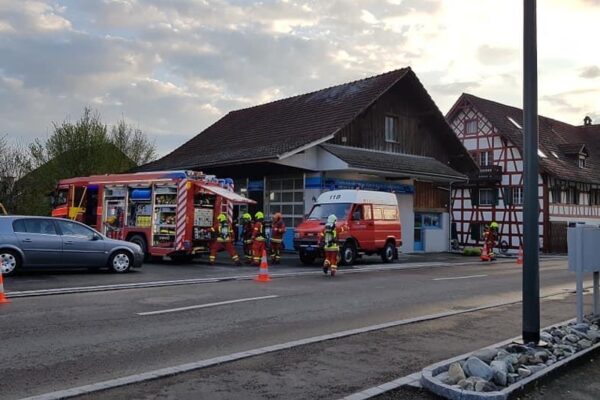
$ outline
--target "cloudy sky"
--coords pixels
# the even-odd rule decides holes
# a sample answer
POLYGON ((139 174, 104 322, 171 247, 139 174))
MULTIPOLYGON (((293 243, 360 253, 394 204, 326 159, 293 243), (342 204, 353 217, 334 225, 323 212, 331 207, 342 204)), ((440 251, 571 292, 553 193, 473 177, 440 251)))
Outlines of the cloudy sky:
MULTIPOLYGON (((161 155, 169 152, 231 110, 310 91, 411 65, 444 113, 463 91, 520 107, 521 99, 522 0, 324 0, 316 1, 270 0, 63 0, 46 1, 0 0, 0 135, 25 142, 49 135, 52 121, 77 118, 85 105, 97 109, 109 125, 123 117, 156 139, 161 155)), ((538 0, 540 113, 578 125, 587 114, 600 123, 600 0, 538 0)))

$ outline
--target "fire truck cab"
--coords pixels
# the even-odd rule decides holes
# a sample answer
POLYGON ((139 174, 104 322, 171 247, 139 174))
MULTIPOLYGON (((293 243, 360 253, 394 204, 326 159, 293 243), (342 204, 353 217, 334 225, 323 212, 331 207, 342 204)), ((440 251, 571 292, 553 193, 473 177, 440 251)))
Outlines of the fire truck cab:
POLYGON ((53 207, 52 216, 68 218, 85 223, 111 238, 130 241, 139 245, 147 255, 177 257, 208 253, 211 239, 210 229, 214 224, 219 213, 224 212, 232 219, 233 204, 254 204, 254 201, 234 193, 232 179, 218 179, 214 176, 191 171, 164 171, 158 172, 101 175, 60 180, 53 197, 53 207))

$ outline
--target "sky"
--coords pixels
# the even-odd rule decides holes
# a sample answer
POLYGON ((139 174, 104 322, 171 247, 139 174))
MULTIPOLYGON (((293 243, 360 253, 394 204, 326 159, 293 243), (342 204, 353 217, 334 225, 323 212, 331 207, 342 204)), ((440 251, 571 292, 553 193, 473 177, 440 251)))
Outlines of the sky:
MULTIPOLYGON (((45 139, 52 131, 52 123, 77 119, 87 105, 97 110, 109 126, 123 118, 155 139, 160 155, 170 152, 230 111, 367 77, 410 65, 441 110, 445 114, 463 91, 518 107, 522 105, 522 0, 330 0, 312 1, 270 0, 61 0, 50 1, 0 0, 0 134, 15 142, 28 143, 37 138, 45 139)), ((574 124, 581 124, 586 114, 600 124, 600 0, 538 0, 539 113, 574 124)))

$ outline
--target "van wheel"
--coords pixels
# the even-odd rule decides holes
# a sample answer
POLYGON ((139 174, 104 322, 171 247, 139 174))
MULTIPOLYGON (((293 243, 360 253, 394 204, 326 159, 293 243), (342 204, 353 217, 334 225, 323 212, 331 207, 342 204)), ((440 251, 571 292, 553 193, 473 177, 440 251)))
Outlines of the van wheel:
POLYGON ((353 242, 349 241, 347 241, 343 246, 341 252, 341 261, 343 265, 349 265, 347 266, 353 265, 356 259, 357 255, 357 251, 356 247, 353 242))
POLYGON ((395 253, 395 247, 393 242, 389 241, 388 241, 382 250, 381 254, 381 258, 383 263, 389 263, 393 262, 395 253))
POLYGON ((117 250, 110 258, 109 263, 109 267, 112 272, 119 273, 124 273, 129 272, 131 268, 133 263, 133 258, 130 253, 124 250, 117 250))
POLYGON ((300 261, 305 265, 313 265, 316 259, 316 256, 309 254, 303 251, 300 251, 299 254, 300 261))
POLYGON ((149 261, 150 257, 150 256, 147 249, 147 245, 146 241, 144 237, 140 235, 135 235, 131 237, 130 236, 129 242, 136 244, 140 247, 144 255, 144 261, 149 261))
POLYGON ((7 276, 14 275, 16 271, 20 268, 21 261, 19 255, 15 252, 11 250, 0 250, 0 273, 7 276))

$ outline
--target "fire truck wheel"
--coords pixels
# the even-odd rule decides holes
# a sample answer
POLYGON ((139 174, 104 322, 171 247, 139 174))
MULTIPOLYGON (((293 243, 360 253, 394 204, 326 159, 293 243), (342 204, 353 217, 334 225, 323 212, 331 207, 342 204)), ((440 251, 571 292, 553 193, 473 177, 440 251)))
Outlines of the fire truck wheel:
POLYGON ((129 238, 129 242, 136 244, 141 248, 144 255, 144 259, 145 261, 149 261, 149 254, 147 249, 147 245, 146 241, 144 237, 140 235, 135 235, 129 238))
POLYGON ((395 253, 395 247, 393 242, 392 241, 388 241, 382 250, 381 254, 381 258, 383 263, 389 263, 393 262, 395 253))
POLYGON ((124 250, 118 250, 111 255, 109 262, 109 267, 113 272, 118 273, 124 273, 130 270, 133 263, 133 259, 130 253, 124 250))
POLYGON ((353 265, 356 259, 357 255, 357 250, 355 245, 351 240, 347 240, 344 244, 341 251, 341 261, 343 265, 345 265, 349 266, 353 265))
POLYGON ((21 263, 19 255, 15 252, 11 250, 0 250, 0 273, 7 276, 14 275, 19 268, 21 263))

